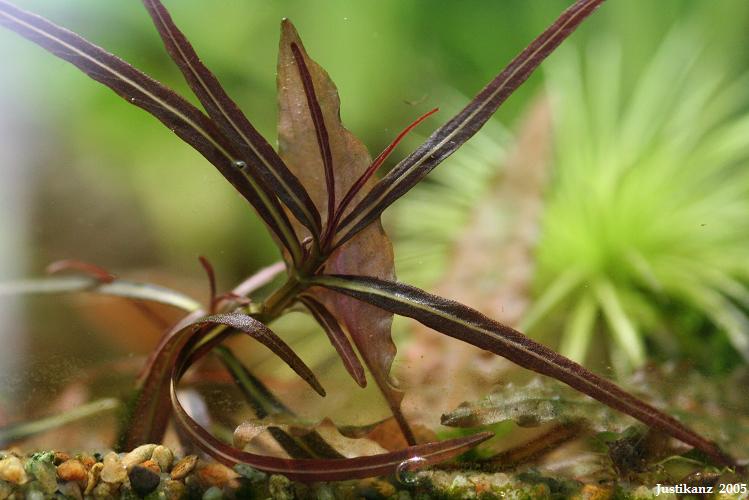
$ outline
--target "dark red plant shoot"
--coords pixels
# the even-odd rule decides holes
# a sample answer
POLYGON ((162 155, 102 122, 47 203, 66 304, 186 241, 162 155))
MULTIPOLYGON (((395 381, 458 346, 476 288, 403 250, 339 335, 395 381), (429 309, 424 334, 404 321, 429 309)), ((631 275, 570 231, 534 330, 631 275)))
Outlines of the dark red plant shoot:
MULTIPOLYGON (((278 152, 262 137, 210 72, 159 0, 142 0, 168 51, 204 110, 105 50, 43 18, 0 0, 0 24, 74 65, 131 103, 154 116, 212 163, 257 212, 278 243, 285 265, 264 271, 231 292, 217 296, 212 266, 201 258, 210 280, 211 298, 207 313, 194 306, 184 320, 166 331, 138 381, 129 426, 124 430, 121 446, 128 447, 161 440, 170 417, 195 444, 225 464, 246 463, 256 468, 307 481, 347 479, 392 473, 406 461, 427 465, 450 459, 490 437, 486 434, 419 445, 400 407, 403 394, 388 377, 396 350, 390 335, 393 314, 410 317, 437 331, 504 357, 527 369, 555 378, 585 394, 695 448, 719 465, 735 466, 737 462, 713 443, 674 419, 571 360, 464 305, 395 281, 392 246, 380 223, 380 214, 481 129, 498 108, 604 0, 577 0, 457 113, 378 181, 374 174, 407 133, 437 111, 429 111, 409 126, 373 161, 364 145, 340 123, 338 91, 326 72, 308 55, 292 23, 283 20, 278 62, 279 136, 278 152), (214 437, 190 417, 176 397, 177 383, 193 362, 210 353, 221 359, 259 415, 276 415, 290 411, 219 343, 230 335, 244 334, 257 340, 285 362, 320 395, 326 394, 314 374, 294 352, 266 326, 294 305, 306 308, 322 327, 352 378, 361 386, 367 385, 365 366, 385 398, 408 446, 399 451, 347 459, 313 433, 303 438, 277 431, 272 435, 293 458, 276 458, 239 451, 214 437), (261 303, 247 302, 246 295, 285 268, 286 282, 261 303)), ((64 266, 96 277, 87 289, 174 304, 186 303, 182 296, 154 296, 151 289, 117 281, 107 284, 100 268, 68 264, 64 266)))

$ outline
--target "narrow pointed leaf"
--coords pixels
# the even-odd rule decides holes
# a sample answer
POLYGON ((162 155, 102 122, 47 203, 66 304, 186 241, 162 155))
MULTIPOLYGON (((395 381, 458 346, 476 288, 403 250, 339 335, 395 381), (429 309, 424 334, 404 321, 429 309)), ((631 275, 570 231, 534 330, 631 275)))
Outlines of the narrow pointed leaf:
POLYGON ((323 162, 327 195, 327 225, 331 226, 335 207, 335 180, 333 166, 333 159, 330 144, 330 140, 321 107, 317 97, 312 76, 306 64, 304 56, 296 43, 292 42, 290 46, 306 96, 308 106, 316 135, 321 158, 323 162))
POLYGON ((334 316, 318 301, 310 297, 302 297, 301 300, 316 320, 325 331, 331 343, 338 353, 346 369, 359 386, 364 387, 367 385, 364 369, 348 339, 342 328, 334 316))
MULTIPOLYGON (((255 377, 233 353, 230 349, 220 346, 215 348, 213 352, 220 360, 224 366, 234 379, 238 387, 253 410, 257 419, 261 420, 269 415, 294 416, 294 413, 275 397, 261 381, 255 377)), ((330 458, 341 457, 324 440, 319 434, 315 437, 316 431, 311 431, 306 436, 300 437, 293 436, 281 428, 272 426, 264 426, 284 450, 294 458, 330 458), (320 445, 310 447, 307 441, 320 445), (329 455, 321 455, 317 453, 326 453, 329 455), (302 453, 297 453, 302 449, 302 453)), ((236 443, 237 429, 235 431, 235 445, 236 443)), ((254 421, 251 426, 257 425, 254 421)))
POLYGON ((119 279, 110 283, 102 283, 98 278, 73 276, 75 277, 54 277, 24 280, 0 283, 0 298, 4 295, 81 293, 81 292, 115 296, 160 303, 190 312, 201 308, 200 304, 192 298, 174 290, 162 286, 119 279))
POLYGON ((228 95, 212 72, 203 64, 192 46, 173 21, 168 11, 159 0, 143 0, 146 7, 169 53, 180 69, 191 88, 206 110, 208 114, 242 154, 242 158, 247 164, 247 169, 242 171, 247 175, 259 176, 267 183, 301 223, 315 235, 320 234, 320 216, 306 191, 297 178, 293 175, 273 148, 254 127, 237 105, 228 95))
POLYGON ((117 410, 121 405, 121 401, 114 398, 105 398, 92 401, 65 412, 45 417, 31 421, 25 421, 0 427, 0 447, 6 448, 10 443, 40 434, 101 413, 117 410))
POLYGON ((412 318, 435 330, 506 358, 525 368, 554 378, 591 397, 611 407, 629 415, 702 451, 717 463, 724 465, 735 465, 735 460, 722 451, 717 445, 694 432, 672 417, 644 402, 603 378, 506 325, 501 324, 462 304, 430 294, 417 288, 404 284, 357 276, 321 276, 311 279, 311 284, 320 285, 351 296, 394 313, 412 318))
POLYGON ((269 389, 246 368, 236 357, 231 350, 223 346, 219 346, 212 351, 219 359, 232 376, 259 420, 269 415, 285 415, 292 414, 291 410, 287 407, 271 393, 269 389))
POLYGON ((562 13, 557 20, 525 49, 460 112, 432 134, 425 142, 399 164, 379 182, 342 222, 338 245, 346 241, 376 219, 390 205, 408 191, 477 132, 503 103, 531 74, 548 55, 576 29, 578 25, 605 0, 578 0, 562 13))
POLYGON ((150 358, 139 383, 138 398, 134 406, 131 421, 123 446, 130 448, 146 443, 160 441, 169 418, 169 413, 165 407, 165 401, 168 405, 168 382, 173 369, 179 359, 184 359, 189 351, 186 347, 194 336, 201 334, 203 327, 224 326, 244 333, 257 340, 267 347, 284 361, 317 392, 324 396, 325 392, 313 373, 285 342, 267 327, 253 318, 243 314, 219 314, 206 317, 202 317, 202 311, 197 311, 184 319, 165 336, 150 358))
POLYGON ((105 85, 129 102, 145 110, 158 119, 212 163, 220 172, 252 205, 288 251, 298 260, 301 256, 301 250, 285 213, 272 192, 261 179, 256 179, 243 173, 246 164, 231 142, 223 136, 211 120, 182 97, 120 59, 72 32, 60 27, 41 17, 18 8, 4 0, 0 0, 0 25, 14 31, 48 51, 76 66, 93 79, 105 85))
MULTIPOLYGON (((297 32, 287 19, 282 24, 278 69, 279 121, 279 138, 280 154, 311 195, 323 218, 323 227, 327 224, 328 205, 330 200, 316 127, 310 111, 307 92, 298 67, 297 58, 303 59, 328 136, 335 183, 335 199, 340 201, 373 162, 366 148, 341 122, 339 96, 335 85, 322 67, 309 57, 297 32)), ((360 354, 410 443, 416 443, 413 434, 399 409, 403 394, 390 378, 390 370, 396 351, 391 335, 392 314, 336 293, 317 289, 316 299, 325 306, 350 335, 360 354)), ((386 279, 394 279, 394 260, 392 246, 380 223, 376 221, 356 237, 334 251, 326 260, 326 270, 336 274, 357 274, 386 279)), ((307 235, 298 232, 300 239, 307 235)), ((373 181, 364 187, 370 189, 373 181)), ((362 197, 356 196, 355 203, 362 197)))

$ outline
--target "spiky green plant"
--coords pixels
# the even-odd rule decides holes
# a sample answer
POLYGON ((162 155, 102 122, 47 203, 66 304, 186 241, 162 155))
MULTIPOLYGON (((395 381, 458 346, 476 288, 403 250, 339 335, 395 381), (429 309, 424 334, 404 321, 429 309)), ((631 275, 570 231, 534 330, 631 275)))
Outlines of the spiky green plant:
POLYGON ((595 44, 582 58, 575 50, 562 50, 547 68, 548 89, 553 98, 555 113, 555 166, 538 252, 537 289, 542 292, 520 327, 526 329, 564 325, 560 351, 577 361, 584 362, 594 342, 602 338, 609 345, 610 361, 620 372, 642 365, 654 351, 698 357, 700 362, 719 367, 739 355, 749 362, 749 287, 749 115, 735 113, 747 101, 746 78, 733 81, 715 59, 700 53, 699 38, 685 28, 678 28, 668 35, 633 90, 622 87, 622 50, 613 42, 595 44))

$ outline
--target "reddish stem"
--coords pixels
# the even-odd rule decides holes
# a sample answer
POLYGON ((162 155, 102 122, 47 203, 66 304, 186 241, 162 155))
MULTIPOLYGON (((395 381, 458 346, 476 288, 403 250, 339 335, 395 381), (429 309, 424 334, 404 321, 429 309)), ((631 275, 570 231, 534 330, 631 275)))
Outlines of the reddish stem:
POLYGON ((56 274, 63 271, 74 270, 90 276, 98 281, 102 283, 112 283, 116 278, 116 276, 105 269, 97 265, 79 260, 73 259, 65 259, 53 262, 46 267, 45 271, 49 274, 56 274))
POLYGON ((216 306, 217 302, 217 292, 215 274, 213 266, 207 258, 203 256, 199 256, 198 258, 207 275, 209 282, 210 291, 209 308, 209 313, 211 314, 215 313, 216 306))

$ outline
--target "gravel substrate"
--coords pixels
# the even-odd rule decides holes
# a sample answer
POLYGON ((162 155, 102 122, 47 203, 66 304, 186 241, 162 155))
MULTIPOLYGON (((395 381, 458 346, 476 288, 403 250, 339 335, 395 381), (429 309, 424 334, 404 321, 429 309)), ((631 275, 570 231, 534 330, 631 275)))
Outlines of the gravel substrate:
MULTIPOLYGON (((326 483, 305 484, 293 482, 281 475, 268 475, 243 465, 232 468, 190 455, 178 459, 170 449, 161 445, 147 444, 126 453, 111 452, 73 455, 58 451, 48 451, 25 455, 15 450, 0 451, 0 499, 99 499, 122 498, 171 499, 258 499, 369 500, 392 499, 398 500, 461 499, 553 499, 608 500, 644 499, 675 500, 680 497, 634 481, 628 482, 586 484, 573 479, 546 477, 536 472, 509 473, 484 473, 476 471, 424 471, 406 474, 399 482, 394 479, 371 479, 326 483)), ((717 485, 721 483, 746 484, 748 478, 725 472, 693 474, 689 482, 695 485, 717 485)), ((732 499, 747 499, 746 493, 730 495, 706 495, 699 498, 732 499)))
POLYGON ((280 475, 268 475, 246 466, 239 465, 233 469, 217 463, 201 459, 195 454, 176 459, 171 449, 161 445, 146 444, 124 454, 112 452, 74 455, 58 451, 48 451, 25 455, 17 450, 0 451, 0 500, 21 499, 41 500, 49 498, 90 499, 121 498, 171 499, 240 499, 269 498, 281 500, 308 498, 323 500, 369 498, 411 498, 407 491, 403 497, 392 483, 377 479, 339 482, 334 485, 322 483, 311 485, 295 483, 280 475))

